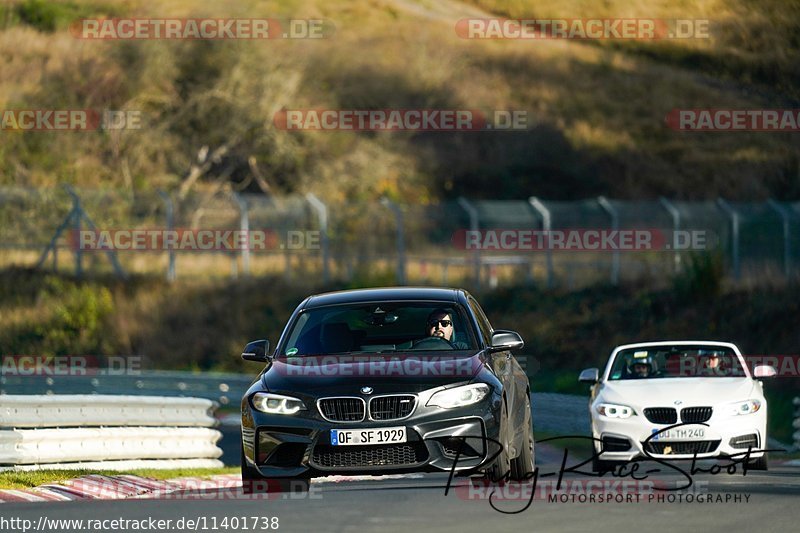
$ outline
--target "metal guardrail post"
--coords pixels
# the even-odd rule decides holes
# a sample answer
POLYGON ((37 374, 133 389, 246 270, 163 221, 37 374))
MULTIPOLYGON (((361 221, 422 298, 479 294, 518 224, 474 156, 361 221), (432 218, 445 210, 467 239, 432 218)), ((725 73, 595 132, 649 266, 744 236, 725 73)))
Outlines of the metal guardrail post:
MULTIPOLYGON (((80 203, 80 199, 73 189, 69 186, 65 184, 64 188, 71 197, 73 202, 72 215, 73 230, 74 232, 75 238, 80 239, 82 226, 82 217, 83 211, 80 203)), ((83 271, 82 250, 79 240, 74 248, 75 252, 75 274, 78 278, 82 277, 83 271)))
MULTIPOLYGON (((662 205, 668 212, 672 218, 673 222, 673 231, 672 246, 675 242, 675 237, 680 228, 681 219, 680 218, 680 211, 668 200, 664 197, 660 197, 659 200, 662 205)), ((675 248, 674 255, 674 268, 676 273, 680 272, 681 258, 681 253, 675 248)))
POLYGON ((326 205, 317 197, 312 193, 306 193, 306 199, 312 207, 317 213, 320 230, 320 240, 322 256, 323 280, 326 285, 330 280, 329 261, 329 249, 328 226, 328 210, 326 205))
MULTIPOLYGON (((619 231, 619 221, 618 212, 604 196, 601 196, 597 198, 598 203, 609 215, 611 219, 612 231, 619 231)), ((613 253, 611 275, 611 283, 616 286, 619 283, 620 269, 620 252, 617 248, 613 253)))
POLYGON ((783 240, 783 258, 784 276, 788 278, 791 274, 791 252, 790 229, 790 220, 788 210, 773 199, 769 199, 767 202, 769 206, 773 208, 782 218, 783 240))
POLYGON ((550 289, 553 287, 554 274, 553 270, 552 251, 551 242, 550 238, 552 229, 552 218, 550 210, 536 197, 529 197, 529 203, 539 214, 542 218, 542 228, 545 233, 546 238, 545 241, 547 243, 545 251, 546 257, 547 288, 550 289))
POLYGON ((396 238, 397 256, 397 263, 396 278, 399 285, 406 285, 406 264, 404 238, 404 221, 402 211, 398 205, 385 197, 381 199, 381 203, 392 211, 395 217, 397 230, 396 238))
MULTIPOLYGON (((458 203, 467 213, 470 220, 470 231, 475 232, 479 232, 479 221, 478 212, 465 197, 458 197, 458 203)), ((478 289, 481 287, 481 261, 480 246, 473 251, 474 270, 475 282, 478 289)))
MULTIPOLYGON (((75 242, 76 264, 76 276, 82 276, 82 261, 81 236, 80 234, 82 221, 86 223, 91 230, 97 231, 95 224, 83 210, 80 203, 80 199, 73 189, 68 185, 64 185, 64 189, 72 198, 73 206, 68 214, 56 230, 50 242, 43 252, 35 267, 37 269, 41 267, 46 259, 50 251, 53 251, 55 257, 57 246, 57 242, 62 233, 71 225, 77 232, 75 236, 78 242, 75 242)), ((118 261, 115 250, 105 250, 106 253, 118 277, 124 279, 128 277, 118 261)))
POLYGON ((249 276, 250 272, 250 243, 252 242, 249 237, 249 214, 247 200, 238 193, 234 193, 234 197, 238 205, 240 213, 240 229, 246 237, 247 243, 241 250, 242 266, 243 276, 249 276))
POLYGON ((62 233, 71 225, 75 225, 74 219, 80 217, 79 204, 76 205, 77 195, 71 192, 73 205, 70 211, 56 230, 48 245, 43 252, 35 267, 37 269, 43 265, 50 251, 52 251, 54 255, 54 271, 56 267, 57 242, 62 233))
MULTIPOLYGON (((158 194, 165 203, 167 231, 171 231, 174 230, 174 205, 170 196, 162 190, 158 190, 158 194)), ((174 282, 176 278, 176 252, 173 246, 168 251, 169 261, 168 265, 167 278, 168 282, 174 282)))
POLYGON ((738 212, 727 202, 723 199, 719 198, 717 201, 718 206, 727 214, 730 215, 732 232, 732 258, 734 274, 734 278, 738 281, 740 276, 739 236, 740 220, 738 212))

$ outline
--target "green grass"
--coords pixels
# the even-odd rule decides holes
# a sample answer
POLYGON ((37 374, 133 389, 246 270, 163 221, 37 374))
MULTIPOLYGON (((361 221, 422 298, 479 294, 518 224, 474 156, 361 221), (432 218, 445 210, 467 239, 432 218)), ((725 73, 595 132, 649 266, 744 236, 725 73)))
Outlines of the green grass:
POLYGON ((201 468, 166 470, 152 469, 140 469, 123 472, 100 470, 48 470, 32 471, 0 472, 0 489, 22 489, 34 487, 49 483, 59 482, 92 474, 112 475, 129 474, 149 478, 163 480, 181 477, 200 477, 205 478, 216 475, 225 474, 235 474, 240 472, 238 465, 237 467, 201 468))

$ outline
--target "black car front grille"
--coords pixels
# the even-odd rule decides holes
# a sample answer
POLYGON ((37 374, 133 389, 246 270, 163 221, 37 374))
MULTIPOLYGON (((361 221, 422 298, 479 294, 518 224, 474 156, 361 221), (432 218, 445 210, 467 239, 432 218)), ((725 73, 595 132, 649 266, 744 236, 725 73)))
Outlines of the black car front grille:
POLYGON ((752 448, 757 449, 759 444, 758 443, 758 434, 748 434, 746 435, 738 436, 730 439, 729 443, 731 447, 739 449, 743 449, 752 448))
POLYGON ((417 441, 400 444, 356 446, 340 446, 318 445, 313 449, 312 460, 313 466, 326 469, 345 469, 349 468, 399 466, 414 466, 425 462, 428 457, 427 449, 422 441, 417 441))
POLYGON ((362 421, 365 416, 365 403, 361 398, 339 397, 337 398, 324 398, 319 400, 318 404, 320 411, 324 418, 330 421, 341 422, 355 422, 362 421))
POLYGON ((381 420, 381 421, 405 418, 411 414, 416 404, 416 398, 411 395, 395 395, 393 396, 374 397, 370 400, 369 409, 370 417, 374 420, 381 420))
POLYGON ((650 422, 660 424, 673 424, 677 422, 677 412, 675 408, 658 407, 653 408, 644 408, 644 415, 650 422))
POLYGON ((705 422, 710 419, 713 413, 713 407, 688 407, 681 410, 681 420, 685 423, 700 423, 705 422))
POLYGON ((649 453, 669 455, 687 455, 711 453, 717 449, 721 440, 709 440, 707 441, 661 441, 655 442, 651 441, 646 444, 645 448, 649 453))

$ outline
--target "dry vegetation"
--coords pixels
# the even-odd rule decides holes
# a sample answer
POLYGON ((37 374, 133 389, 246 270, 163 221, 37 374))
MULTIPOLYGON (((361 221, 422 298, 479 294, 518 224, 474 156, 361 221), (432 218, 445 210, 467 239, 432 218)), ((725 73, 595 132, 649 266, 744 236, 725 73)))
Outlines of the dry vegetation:
POLYGON ((798 1, 699 0, 679 2, 510 1, 474 0, 480 7, 502 15, 550 17, 623 16, 710 18, 719 22, 715 39, 674 42, 531 42, 465 41, 454 35, 454 21, 477 8, 451 1, 439 3, 382 0, 199 2, 175 1, 156 4, 131 0, 60 1, 53 17, 28 20, 20 14, 46 12, 40 0, 6 0, 0 7, 0 109, 67 107, 141 110, 145 117, 143 130, 112 133, 3 133, 0 145, 0 184, 46 186, 65 182, 138 191, 159 187, 179 192, 202 147, 219 154, 199 180, 197 187, 230 187, 258 191, 253 175, 261 175, 274 193, 313 191, 330 201, 388 196, 405 201, 434 201, 448 195, 573 198, 599 194, 627 198, 663 195, 693 198, 721 195, 736 198, 800 198, 800 158, 796 134, 681 134, 665 128, 664 117, 674 107, 794 107, 798 64, 798 1), (137 16, 323 17, 336 24, 335 35, 323 41, 102 42, 75 40, 66 28, 77 17, 109 14, 137 16), (525 133, 406 133, 284 132, 272 127, 272 114, 282 108, 399 108, 426 107, 529 110, 533 128, 525 133))

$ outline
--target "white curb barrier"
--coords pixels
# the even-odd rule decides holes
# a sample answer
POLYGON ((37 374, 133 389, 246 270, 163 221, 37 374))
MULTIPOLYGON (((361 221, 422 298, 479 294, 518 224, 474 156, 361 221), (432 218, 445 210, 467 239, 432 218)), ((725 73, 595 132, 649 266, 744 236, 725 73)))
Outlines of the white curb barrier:
POLYGON ((146 461, 153 468, 170 466, 190 460, 211 467, 219 467, 222 451, 216 444, 223 434, 212 428, 217 422, 211 413, 217 404, 209 400, 194 398, 82 395, 47 396, 1 395, 0 403, 0 469, 56 468, 80 468, 89 463, 98 468, 114 469, 114 462, 146 461))

